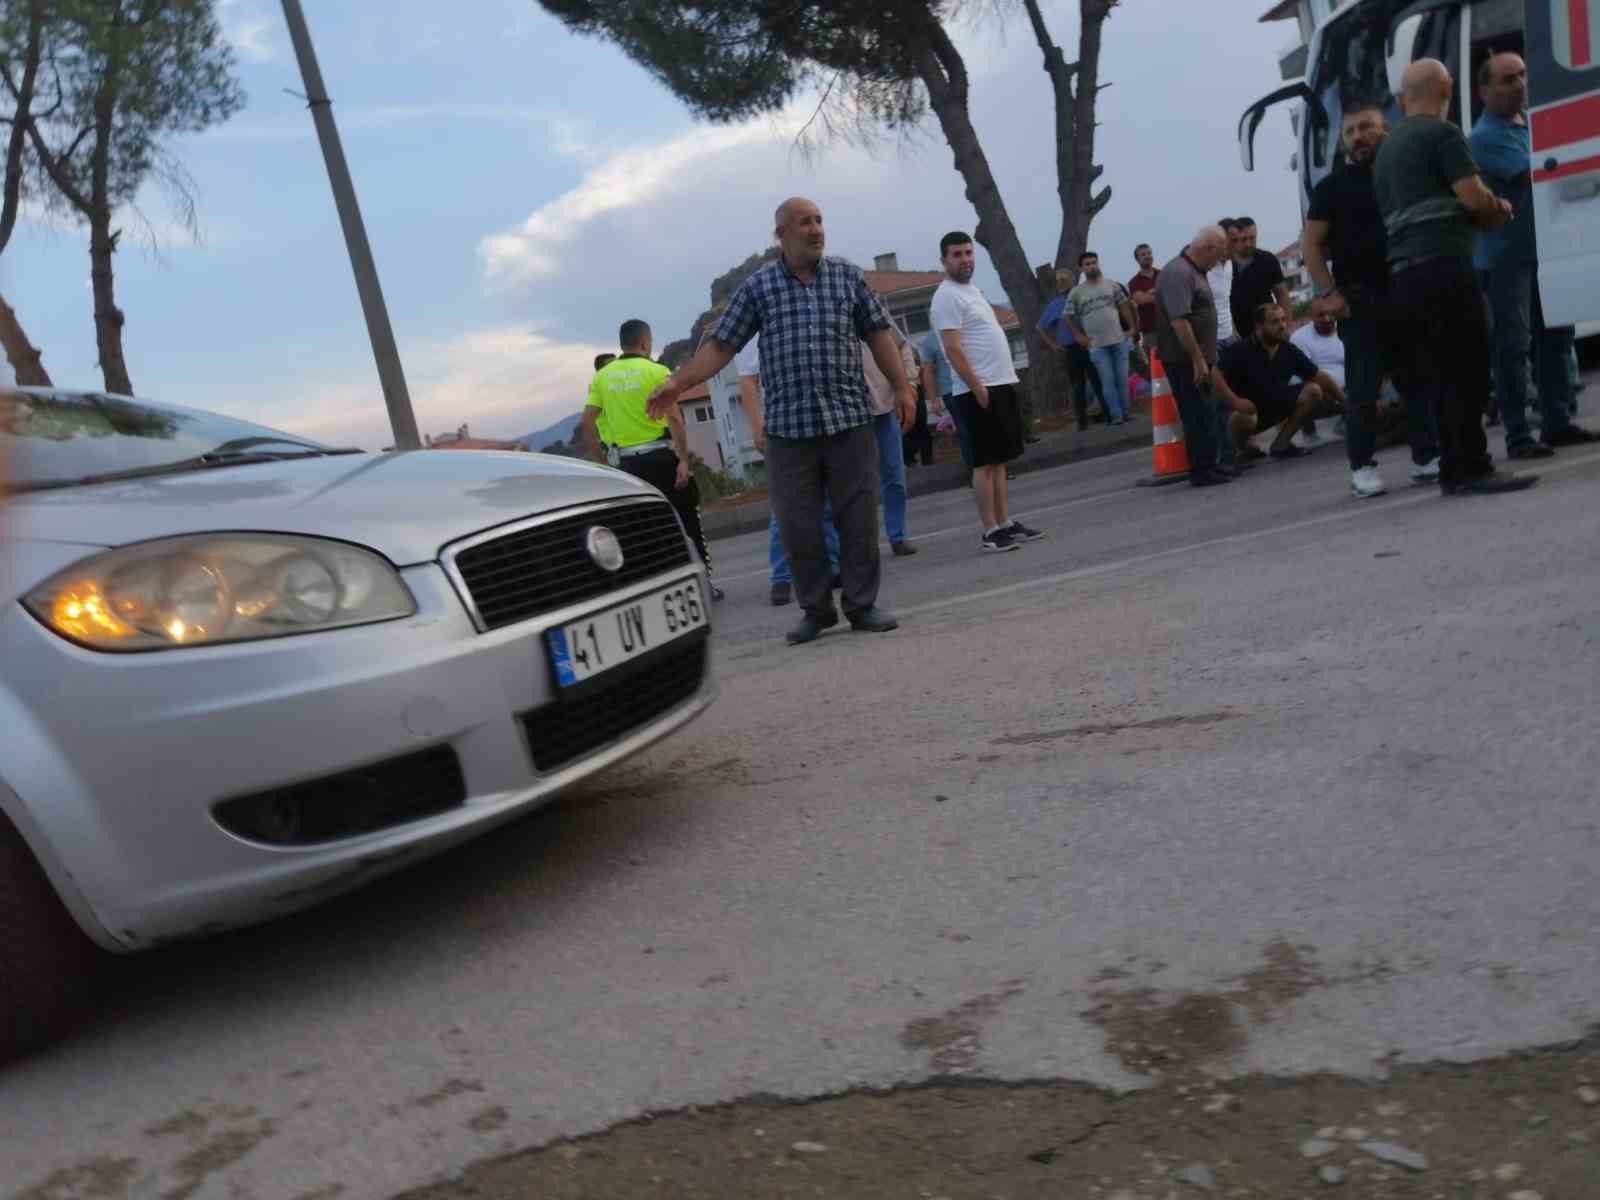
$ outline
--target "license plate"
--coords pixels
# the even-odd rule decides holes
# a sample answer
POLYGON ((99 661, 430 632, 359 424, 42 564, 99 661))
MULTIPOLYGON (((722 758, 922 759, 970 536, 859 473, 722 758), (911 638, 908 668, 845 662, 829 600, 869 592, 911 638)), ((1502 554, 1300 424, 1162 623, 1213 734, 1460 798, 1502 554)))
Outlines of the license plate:
POLYGON ((577 685, 707 625, 707 614, 697 578, 688 578, 648 594, 584 616, 545 633, 559 686, 566 687, 577 685))

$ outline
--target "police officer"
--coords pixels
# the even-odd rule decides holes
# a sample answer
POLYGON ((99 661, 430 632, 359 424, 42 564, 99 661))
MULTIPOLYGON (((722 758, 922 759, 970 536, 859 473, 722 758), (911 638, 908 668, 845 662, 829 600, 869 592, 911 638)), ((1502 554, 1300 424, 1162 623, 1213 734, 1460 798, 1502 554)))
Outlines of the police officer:
MULTIPOLYGON (((598 430, 603 424, 616 466, 659 489, 672 504, 709 573, 712 563, 701 523, 699 490, 691 471, 683 416, 676 407, 664 421, 649 417, 645 403, 654 389, 671 374, 667 367, 652 360, 653 334, 647 322, 632 318, 622 324, 619 331, 620 355, 597 371, 592 380, 581 426, 586 450, 598 446, 598 430)), ((710 589, 713 601, 722 600, 724 592, 713 584, 710 589)))

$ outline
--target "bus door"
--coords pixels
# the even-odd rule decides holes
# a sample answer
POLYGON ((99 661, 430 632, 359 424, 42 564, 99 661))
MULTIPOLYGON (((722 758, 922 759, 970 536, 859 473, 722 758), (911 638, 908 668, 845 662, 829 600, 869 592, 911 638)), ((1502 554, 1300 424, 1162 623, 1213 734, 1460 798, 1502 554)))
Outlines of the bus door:
POLYGON ((1526 59, 1528 68, 1535 221, 1539 247, 1539 283, 1545 321, 1552 327, 1600 320, 1600 0, 1527 0, 1526 59))

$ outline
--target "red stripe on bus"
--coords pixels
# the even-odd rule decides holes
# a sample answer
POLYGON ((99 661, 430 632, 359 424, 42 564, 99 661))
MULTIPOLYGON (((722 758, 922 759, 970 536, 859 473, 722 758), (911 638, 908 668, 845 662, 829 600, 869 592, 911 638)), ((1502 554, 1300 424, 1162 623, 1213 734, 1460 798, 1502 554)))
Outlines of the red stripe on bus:
POLYGON ((1600 155, 1596 155, 1560 164, 1553 170, 1536 170, 1532 177, 1535 183, 1546 182, 1594 170, 1600 170, 1600 155))
POLYGON ((1568 0, 1568 24, 1571 61, 1573 68, 1580 68, 1589 66, 1593 64, 1589 12, 1589 0, 1568 0))
POLYGON ((1532 115, 1531 137, 1534 150, 1540 151, 1593 138, 1600 137, 1600 94, 1592 94, 1582 98, 1541 109, 1532 115))

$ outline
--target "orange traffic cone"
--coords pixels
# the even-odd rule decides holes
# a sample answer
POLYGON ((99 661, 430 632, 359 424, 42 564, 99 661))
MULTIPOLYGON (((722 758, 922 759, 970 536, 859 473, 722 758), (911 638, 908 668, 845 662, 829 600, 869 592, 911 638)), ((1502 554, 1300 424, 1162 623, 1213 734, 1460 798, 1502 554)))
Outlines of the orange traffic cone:
POLYGON ((1153 486, 1176 482, 1186 479, 1190 470, 1185 446, 1183 429, 1169 382, 1158 354, 1152 351, 1150 355, 1153 440, 1153 474, 1141 482, 1141 486, 1153 486))

